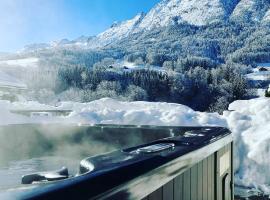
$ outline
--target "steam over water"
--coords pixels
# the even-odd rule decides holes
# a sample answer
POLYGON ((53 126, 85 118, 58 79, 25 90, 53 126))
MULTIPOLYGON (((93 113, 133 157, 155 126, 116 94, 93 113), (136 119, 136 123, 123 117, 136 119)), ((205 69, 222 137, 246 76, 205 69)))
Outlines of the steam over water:
POLYGON ((119 128, 110 129, 109 126, 99 126, 91 127, 71 125, 11 125, 0 127, 0 191, 16 187, 21 185, 21 177, 26 174, 45 171, 57 170, 64 166, 68 167, 70 174, 75 175, 78 171, 80 161, 84 158, 105 153, 108 152, 149 142, 158 139, 170 136, 171 133, 161 130, 155 130, 155 134, 149 134, 149 128, 146 135, 144 129, 128 128, 119 128))

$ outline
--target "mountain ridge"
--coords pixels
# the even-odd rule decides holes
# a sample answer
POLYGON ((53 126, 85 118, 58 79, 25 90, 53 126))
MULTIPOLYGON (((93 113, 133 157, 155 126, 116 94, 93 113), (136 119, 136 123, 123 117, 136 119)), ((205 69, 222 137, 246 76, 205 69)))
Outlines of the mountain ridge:
POLYGON ((105 46, 121 40, 133 34, 154 30, 155 29, 177 24, 185 23, 196 26, 206 26, 215 23, 228 21, 245 22, 264 24, 270 23, 270 2, 267 0, 162 0, 147 13, 140 12, 133 18, 118 23, 114 23, 111 27, 96 36, 84 37, 86 36, 70 41, 65 39, 47 44, 37 44, 27 45, 24 51, 37 50, 47 48, 54 48, 71 47, 95 49, 96 48, 101 48, 105 46))

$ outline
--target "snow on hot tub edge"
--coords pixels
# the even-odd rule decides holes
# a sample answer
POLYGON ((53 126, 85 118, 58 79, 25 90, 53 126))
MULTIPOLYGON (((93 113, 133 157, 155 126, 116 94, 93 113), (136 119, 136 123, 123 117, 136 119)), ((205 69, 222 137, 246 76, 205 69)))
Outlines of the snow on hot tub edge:
POLYGON ((233 112, 224 112, 224 116, 227 120, 228 125, 234 136, 235 148, 235 172, 236 170, 235 182, 239 185, 255 188, 269 194, 270 192, 270 122, 270 99, 263 97, 255 99, 234 101, 230 106, 228 110, 233 110, 233 112))

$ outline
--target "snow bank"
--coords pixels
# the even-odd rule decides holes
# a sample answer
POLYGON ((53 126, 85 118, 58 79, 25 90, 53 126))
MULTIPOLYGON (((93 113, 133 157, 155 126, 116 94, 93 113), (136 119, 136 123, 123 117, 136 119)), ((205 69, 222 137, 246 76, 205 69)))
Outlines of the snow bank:
MULTIPOLYGON (((63 102, 56 107, 37 103, 38 102, 22 102, 12 103, 5 101, 0 101, 0 110, 3 106, 7 110, 74 110, 68 117, 49 118, 47 122, 56 120, 64 123, 66 122, 90 124, 122 124, 145 125, 159 125, 168 126, 172 125, 187 126, 226 126, 226 120, 221 118, 217 113, 208 113, 196 112, 185 106, 177 104, 163 103, 137 102, 122 102, 107 98, 87 103, 63 102)), ((40 122, 36 119, 24 117, 25 123, 27 118, 32 122, 40 122)), ((12 113, 10 121, 13 121, 13 124, 16 123, 17 118, 13 119, 14 115, 12 113)), ((6 119, 10 116, 6 114, 6 119)), ((17 123, 21 123, 20 119, 17 123)), ((2 113, 0 117, 3 117, 2 113)), ((1 119, 1 125, 3 121, 1 119)))
POLYGON ((43 123, 61 123, 96 124, 123 124, 173 126, 227 126, 232 130, 235 141, 235 167, 236 173, 235 180, 238 185, 250 187, 254 187, 265 192, 270 192, 270 122, 270 99, 265 98, 261 98, 250 100, 237 101, 231 104, 229 109, 233 112, 226 111, 223 116, 213 113, 207 113, 197 112, 183 105, 157 102, 122 102, 107 98, 87 103, 63 102, 56 106, 43 105, 36 102, 22 102, 12 103, 5 101, 0 101, 0 108, 1 112, 0 119, 0 124, 43 123), (54 117, 50 116, 42 118, 34 118, 17 115, 11 113, 8 111, 17 109, 22 110, 51 110, 74 110, 69 116, 64 117, 54 117))
POLYGON ((237 101, 231 104, 229 109, 235 111, 231 112, 225 112, 224 116, 227 120, 229 127, 233 133, 235 142, 235 167, 236 173, 235 180, 238 185, 249 187, 254 187, 267 193, 270 193, 270 122, 270 99, 264 98, 257 98, 259 99, 245 100, 237 101))
POLYGON ((193 126, 226 126, 226 121, 217 114, 213 113, 208 113, 196 112, 188 107, 179 104, 143 102, 122 102, 107 98, 103 99, 84 104, 64 103, 59 107, 66 109, 72 107, 73 112, 70 117, 87 123, 96 124, 123 124, 146 125, 161 125, 168 126, 172 125, 193 126))

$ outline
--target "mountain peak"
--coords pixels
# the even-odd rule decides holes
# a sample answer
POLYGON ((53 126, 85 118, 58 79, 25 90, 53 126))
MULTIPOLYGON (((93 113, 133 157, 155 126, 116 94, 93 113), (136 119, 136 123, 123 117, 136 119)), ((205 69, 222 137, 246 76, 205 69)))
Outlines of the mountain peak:
POLYGON ((138 14, 133 18, 129 20, 121 22, 122 23, 114 23, 109 29, 102 33, 97 36, 97 39, 104 45, 111 43, 113 41, 121 39, 124 37, 128 36, 130 33, 134 31, 141 22, 145 16, 145 13, 142 12, 138 14))
POLYGON ((160 27, 169 25, 173 20, 173 19, 177 18, 179 22, 186 22, 190 24, 197 25, 199 26, 204 25, 220 20, 227 18, 232 11, 234 7, 235 7, 239 0, 199 0, 201 1, 195 0, 163 0, 152 9, 146 16, 140 26, 142 28, 150 29, 156 27, 160 27))
POLYGON ((260 22, 266 16, 267 12, 270 8, 270 1, 268 0, 241 0, 238 4, 234 10, 232 14, 231 19, 236 20, 248 21, 248 22, 252 21, 253 22, 260 22))
POLYGON ((270 0, 162 0, 146 14, 142 12, 137 14, 134 18, 121 22, 114 22, 109 29, 101 33, 95 37, 84 37, 84 36, 72 41, 66 40, 57 41, 50 44, 36 44, 27 46, 25 49, 38 49, 54 47, 69 47, 76 46, 86 48, 93 48, 102 47, 124 38, 135 33, 146 31, 150 31, 155 28, 164 27, 177 24, 185 23, 197 26, 202 26, 218 22, 222 22, 228 20, 244 22, 266 23, 270 23, 270 0))

